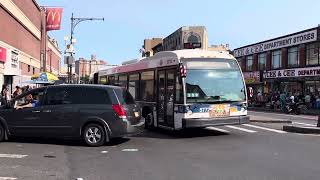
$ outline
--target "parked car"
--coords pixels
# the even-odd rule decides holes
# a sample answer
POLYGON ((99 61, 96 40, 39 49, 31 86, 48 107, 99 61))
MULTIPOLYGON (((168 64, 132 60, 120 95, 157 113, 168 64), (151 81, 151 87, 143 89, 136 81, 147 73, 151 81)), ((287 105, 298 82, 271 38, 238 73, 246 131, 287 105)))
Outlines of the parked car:
POLYGON ((100 146, 116 137, 121 137, 129 133, 136 132, 137 126, 144 125, 141 122, 141 114, 140 109, 129 92, 120 87, 101 85, 59 85, 55 86, 50 86, 34 89, 15 98, 7 106, 0 109, 0 142, 6 138, 12 136, 18 136, 66 138, 79 138, 84 139, 87 145, 92 146, 100 146))

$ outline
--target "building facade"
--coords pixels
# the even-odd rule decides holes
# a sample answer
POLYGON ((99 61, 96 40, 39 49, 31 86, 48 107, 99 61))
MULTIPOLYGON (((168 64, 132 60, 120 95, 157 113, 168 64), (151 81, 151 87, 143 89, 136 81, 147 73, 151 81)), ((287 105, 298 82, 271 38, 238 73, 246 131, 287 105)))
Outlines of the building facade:
POLYGON ((41 69, 46 55, 47 55, 47 59, 51 57, 51 63, 52 67, 50 67, 50 62, 47 61, 47 70, 52 69, 54 73, 59 71, 61 53, 55 44, 47 38, 47 34, 44 27, 46 19, 44 10, 39 7, 35 0, 7 0, 3 1, 0 1, 0 25, 1 29, 0 34, 0 85, 5 84, 9 85, 12 91, 16 85, 22 85, 23 82, 31 79, 31 76, 45 70, 41 69), (52 51, 51 55, 48 51, 52 51))
POLYGON ((153 56, 155 53, 153 49, 155 47, 158 45, 161 45, 163 43, 163 39, 161 38, 154 38, 150 39, 145 39, 144 41, 144 45, 143 45, 145 56, 148 57, 153 56))
POLYGON ((171 34, 163 39, 161 38, 144 39, 144 49, 143 56, 147 56, 148 57, 153 55, 161 51, 169 51, 187 49, 194 49, 198 48, 207 50, 208 48, 208 36, 206 28, 203 26, 183 26, 175 31, 171 34))
POLYGON ((248 87, 252 87, 255 94, 259 92, 264 93, 269 93, 281 91, 296 94, 296 93, 303 94, 319 94, 320 90, 320 27, 316 27, 291 34, 260 42, 235 49, 233 53, 238 60, 244 73, 245 79, 248 87))
POLYGON ((203 26, 183 26, 165 38, 163 39, 162 50, 164 51, 168 51, 186 49, 192 49, 196 48, 207 49, 208 45, 208 36, 206 28, 203 26))
POLYGON ((79 60, 75 61, 75 72, 79 77, 80 78, 89 77, 90 75, 91 74, 98 71, 106 66, 106 62, 102 60, 98 60, 96 59, 96 55, 91 55, 91 59, 89 60, 87 60, 83 58, 79 58, 79 60))

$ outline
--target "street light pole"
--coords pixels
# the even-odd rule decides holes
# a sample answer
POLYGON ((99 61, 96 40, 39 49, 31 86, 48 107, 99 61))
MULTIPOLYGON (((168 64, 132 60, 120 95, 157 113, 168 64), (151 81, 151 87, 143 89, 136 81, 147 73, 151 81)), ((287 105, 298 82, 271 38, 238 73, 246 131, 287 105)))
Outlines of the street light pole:
MULTIPOLYGON (((87 21, 101 20, 104 21, 104 18, 78 18, 73 16, 73 12, 72 14, 71 20, 71 24, 70 41, 70 46, 72 46, 74 42, 73 41, 74 30, 75 28, 80 22, 87 21)), ((68 66, 68 83, 71 83, 72 79, 72 66, 73 62, 67 62, 68 66)), ((71 57, 72 60, 73 58, 74 52, 69 52, 71 57)))

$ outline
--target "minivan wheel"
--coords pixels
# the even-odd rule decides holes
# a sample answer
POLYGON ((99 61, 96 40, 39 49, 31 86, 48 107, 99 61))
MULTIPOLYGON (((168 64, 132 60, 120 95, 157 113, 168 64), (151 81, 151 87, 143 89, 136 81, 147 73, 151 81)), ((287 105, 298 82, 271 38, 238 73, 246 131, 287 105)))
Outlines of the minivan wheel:
POLYGON ((0 124, 0 141, 1 143, 4 139, 5 135, 5 130, 1 123, 0 124))
POLYGON ((154 120, 152 112, 151 112, 147 114, 145 118, 145 127, 146 129, 150 129, 154 127, 154 120))
POLYGON ((86 126, 83 135, 83 137, 85 141, 88 146, 102 146, 105 142, 106 137, 106 133, 103 128, 103 127, 97 124, 90 124, 86 126))

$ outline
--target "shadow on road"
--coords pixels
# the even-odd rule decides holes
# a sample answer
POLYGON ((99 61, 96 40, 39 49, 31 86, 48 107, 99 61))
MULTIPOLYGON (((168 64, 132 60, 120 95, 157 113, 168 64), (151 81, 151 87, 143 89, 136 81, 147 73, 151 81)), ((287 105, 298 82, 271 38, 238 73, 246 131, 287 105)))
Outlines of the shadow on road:
POLYGON ((174 139, 189 138, 204 137, 213 136, 217 136, 228 135, 228 133, 223 133, 223 132, 206 129, 200 128, 194 128, 192 129, 187 129, 176 131, 165 130, 161 129, 145 130, 137 134, 131 135, 131 137, 140 137, 149 138, 168 139, 174 139))
MULTIPOLYGON (((63 139, 45 138, 34 138, 16 137, 12 137, 6 142, 11 143, 19 143, 38 144, 54 145, 67 146, 72 146, 77 147, 75 146, 83 147, 87 147, 87 145, 83 142, 85 141, 70 139, 63 139)), ((114 138, 116 139, 112 139, 109 143, 107 143, 103 146, 114 146, 122 144, 127 142, 131 139, 127 138, 114 138)))

